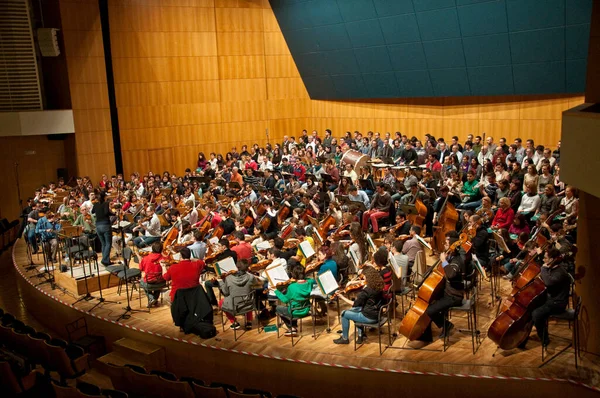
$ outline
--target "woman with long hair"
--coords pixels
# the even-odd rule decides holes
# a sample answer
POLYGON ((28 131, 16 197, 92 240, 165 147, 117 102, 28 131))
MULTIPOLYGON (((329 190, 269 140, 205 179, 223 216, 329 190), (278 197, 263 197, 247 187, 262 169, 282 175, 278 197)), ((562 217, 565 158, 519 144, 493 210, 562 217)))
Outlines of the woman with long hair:
POLYGON ((355 271, 358 271, 358 269, 368 258, 369 253, 368 250, 368 245, 365 234, 359 222, 352 222, 349 228, 351 238, 353 242, 349 248, 349 256, 353 261, 356 268, 355 271))
MULTIPOLYGON (((384 285, 383 280, 379 272, 371 267, 366 267, 361 274, 365 276, 366 285, 360 292, 353 302, 340 293, 338 297, 353 307, 348 310, 343 311, 341 315, 342 329, 342 336, 334 341, 335 344, 349 344, 349 335, 350 321, 372 324, 376 324, 378 320, 380 307, 383 305, 383 289, 384 285)), ((364 330, 358 326, 356 339, 358 344, 362 344, 365 339, 364 330)))

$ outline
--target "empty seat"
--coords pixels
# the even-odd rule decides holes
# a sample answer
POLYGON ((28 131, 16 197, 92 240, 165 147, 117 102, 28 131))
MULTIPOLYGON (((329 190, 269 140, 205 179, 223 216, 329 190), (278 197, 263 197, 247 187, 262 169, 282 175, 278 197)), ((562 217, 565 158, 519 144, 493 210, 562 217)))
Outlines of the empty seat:
POLYGON ((58 372, 62 380, 69 378, 75 378, 85 373, 89 368, 89 354, 86 354, 81 348, 60 339, 53 339, 48 342, 45 342, 48 358, 48 365, 50 369, 58 372))
POLYGON ((100 397, 102 396, 101 392, 101 388, 95 385, 90 383, 84 382, 78 380, 77 383, 77 389, 82 397, 100 397))
POLYGON ((5 361, 0 361, 0 386, 2 386, 2 392, 8 396, 12 396, 26 392, 34 386, 36 381, 36 372, 32 371, 27 375, 24 376, 15 374, 9 362, 5 361))
POLYGON ((110 398, 128 398, 128 394, 126 392, 118 390, 108 389, 103 389, 102 392, 102 396, 110 398))
POLYGON ((54 381, 52 381, 52 387, 54 391, 55 395, 56 398, 80 398, 80 395, 78 390, 74 387, 73 387, 62 385, 54 381))
POLYGON ((192 383, 192 387, 197 397, 210 398, 228 398, 227 393, 223 387, 207 387, 196 383, 192 383))
POLYGON ((126 376, 125 375, 125 367, 117 365, 110 363, 105 363, 105 373, 111 380, 113 387, 117 390, 128 390, 129 388, 126 376))

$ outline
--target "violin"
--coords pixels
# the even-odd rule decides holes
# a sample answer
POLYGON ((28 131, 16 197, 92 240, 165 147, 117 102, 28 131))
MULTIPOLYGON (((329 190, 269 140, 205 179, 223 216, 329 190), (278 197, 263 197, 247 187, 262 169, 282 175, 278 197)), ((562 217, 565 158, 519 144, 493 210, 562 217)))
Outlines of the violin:
POLYGON ((266 259, 258 262, 249 266, 249 270, 253 272, 258 272, 263 270, 267 268, 267 267, 274 261, 270 259, 266 259))
POLYGON ((353 283, 349 282, 344 289, 339 290, 334 293, 331 297, 330 299, 334 299, 335 298, 339 295, 343 293, 345 294, 362 289, 366 286, 366 280, 361 280, 356 283, 353 283))

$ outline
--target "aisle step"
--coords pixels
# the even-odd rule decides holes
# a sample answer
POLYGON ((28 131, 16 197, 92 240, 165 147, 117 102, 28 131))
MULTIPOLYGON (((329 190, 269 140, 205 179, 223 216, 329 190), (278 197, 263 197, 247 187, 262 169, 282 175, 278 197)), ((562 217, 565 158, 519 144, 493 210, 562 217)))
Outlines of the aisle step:
POLYGON ((123 338, 113 342, 113 351, 120 354, 124 357, 136 362, 144 364, 142 366, 148 370, 165 370, 166 366, 165 350, 164 347, 128 338, 123 338))

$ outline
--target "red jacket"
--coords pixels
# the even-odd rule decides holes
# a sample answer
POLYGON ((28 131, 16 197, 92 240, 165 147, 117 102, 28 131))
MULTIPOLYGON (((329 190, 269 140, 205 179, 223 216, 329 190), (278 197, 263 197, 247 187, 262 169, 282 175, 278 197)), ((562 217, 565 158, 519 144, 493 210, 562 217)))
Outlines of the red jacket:
POLYGON ((205 266, 204 261, 200 260, 193 261, 189 260, 183 260, 178 263, 172 265, 163 276, 165 280, 171 281, 171 286, 170 297, 172 302, 174 301, 175 295, 178 289, 184 289, 198 286, 201 273, 205 266))
POLYGON ((245 259, 250 260, 252 257, 252 247, 249 243, 244 241, 245 242, 241 242, 236 245, 231 247, 232 251, 236 252, 237 256, 237 260, 245 259))
POLYGON ((502 210, 502 208, 498 209, 494 218, 492 222, 492 227, 496 227, 502 229, 508 229, 512 225, 514 218, 514 210, 510 207, 506 210, 502 210))

